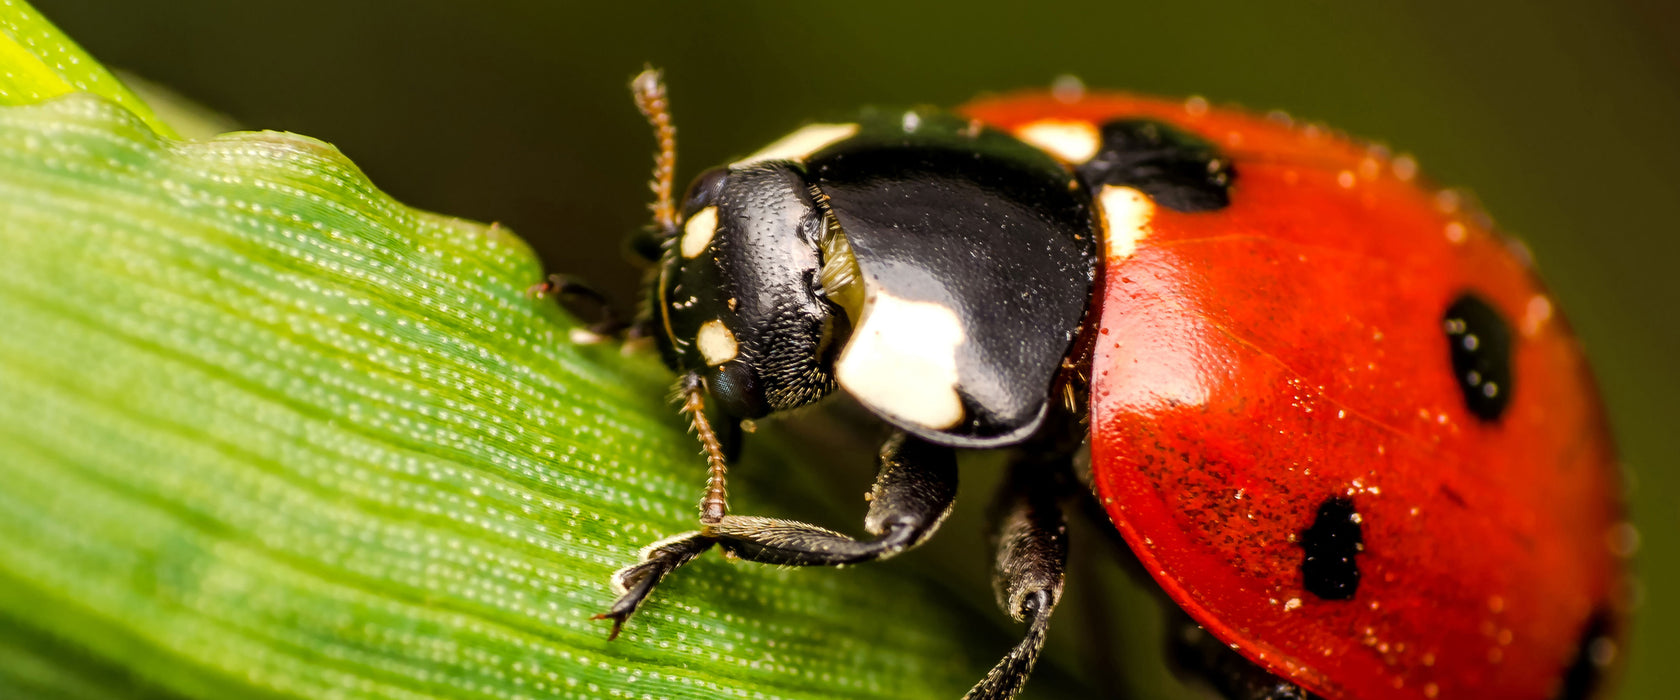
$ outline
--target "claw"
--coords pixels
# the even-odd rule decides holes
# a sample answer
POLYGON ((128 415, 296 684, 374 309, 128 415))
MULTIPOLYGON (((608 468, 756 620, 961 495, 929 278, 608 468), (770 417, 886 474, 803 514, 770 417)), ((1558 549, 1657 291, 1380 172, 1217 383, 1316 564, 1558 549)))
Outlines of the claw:
POLYGON ((592 616, 591 620, 612 620, 613 624, 608 637, 609 641, 616 639, 625 623, 640 607, 664 576, 712 547, 717 540, 697 532, 691 532, 654 543, 643 550, 643 561, 620 570, 612 576, 612 585, 618 596, 608 611, 592 616))
POLYGON ((621 615, 610 612, 593 615, 590 619, 594 621, 609 619, 613 621, 611 629, 608 636, 608 641, 613 641, 618 637, 627 618, 627 615, 621 615))

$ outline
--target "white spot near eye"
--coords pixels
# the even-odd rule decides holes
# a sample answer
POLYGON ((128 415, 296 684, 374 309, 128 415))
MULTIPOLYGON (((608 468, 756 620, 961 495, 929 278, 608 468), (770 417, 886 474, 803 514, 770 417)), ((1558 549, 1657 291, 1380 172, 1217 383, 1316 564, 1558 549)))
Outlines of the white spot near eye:
POLYGON ((694 258, 704 252, 709 245, 717 229, 717 207, 709 206, 694 213, 683 225, 684 232, 680 242, 680 252, 684 258, 694 258))
POLYGON ((1102 234, 1106 242, 1106 250, 1109 260, 1129 258, 1136 250, 1137 243, 1149 234, 1149 224, 1154 212, 1154 203, 1145 195, 1134 188, 1105 185, 1099 195, 1097 201, 1103 226, 1102 234))
POLYGON ((840 386, 869 408, 889 418, 934 430, 948 429, 960 423, 964 414, 957 388, 957 351, 966 338, 961 322, 951 309, 936 303, 903 300, 878 291, 865 304, 861 322, 836 363, 836 377, 840 386))
POLYGON ((743 159, 731 164, 730 168, 740 168, 763 162, 783 160, 802 161, 831 144, 854 135, 858 130, 858 124, 810 124, 774 142, 743 159))
POLYGON ((738 344, 732 332, 720 320, 712 320, 703 323, 696 335, 696 344, 703 358, 709 366, 721 365, 734 359, 738 352, 738 344))
POLYGON ((1095 125, 1087 121, 1050 119, 1033 122, 1017 128, 1014 133, 1016 137, 1051 154, 1058 159, 1068 163, 1084 163, 1092 159, 1100 149, 1101 137, 1095 125))

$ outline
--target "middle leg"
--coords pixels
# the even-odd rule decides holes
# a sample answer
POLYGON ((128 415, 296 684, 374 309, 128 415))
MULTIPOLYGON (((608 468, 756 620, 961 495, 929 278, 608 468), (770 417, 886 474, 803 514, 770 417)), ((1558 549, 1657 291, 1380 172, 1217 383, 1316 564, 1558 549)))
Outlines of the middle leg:
POLYGON ((1027 681, 1047 636, 1049 620, 1062 592, 1067 555, 1066 523, 1060 504, 1069 472, 1067 459, 1054 451, 1048 458, 1030 448, 1022 450, 1010 466, 1010 473, 993 507, 992 518, 997 550, 992 581, 998 605, 1017 622, 1027 622, 1028 628, 1020 642, 976 685, 964 696, 964 700, 1010 700, 1027 681))

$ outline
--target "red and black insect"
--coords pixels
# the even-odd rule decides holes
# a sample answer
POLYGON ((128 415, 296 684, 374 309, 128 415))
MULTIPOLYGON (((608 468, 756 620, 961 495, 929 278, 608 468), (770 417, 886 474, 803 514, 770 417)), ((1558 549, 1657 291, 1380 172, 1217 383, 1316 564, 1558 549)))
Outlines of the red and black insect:
POLYGON ((679 203, 668 197, 675 143, 657 74, 637 78, 637 99, 662 136, 655 238, 641 246, 657 263, 642 324, 656 339, 711 461, 698 530, 655 543, 613 579, 622 594, 607 613, 615 634, 665 575, 712 547, 763 564, 837 566, 893 556, 930 538, 954 503, 957 449, 1007 449, 1012 456, 996 529, 998 603, 1028 631, 967 697, 1011 698, 1028 678, 1062 589, 1066 547, 1062 504, 1095 497, 1140 563, 1207 637, 1182 653, 1231 698, 1584 698, 1592 695, 1621 641, 1623 569, 1611 543, 1623 522, 1613 448, 1585 359, 1521 249, 1451 197, 1419 186, 1413 161, 1310 127, 1187 103, 1124 96, 1033 93, 980 101, 958 110, 867 110, 853 122, 810 125, 750 156, 700 175, 679 203), (731 514, 724 497, 725 451, 740 423, 810 404, 840 389, 890 425, 861 540, 803 523, 731 514), (1089 474, 1074 470, 1088 448, 1089 474))

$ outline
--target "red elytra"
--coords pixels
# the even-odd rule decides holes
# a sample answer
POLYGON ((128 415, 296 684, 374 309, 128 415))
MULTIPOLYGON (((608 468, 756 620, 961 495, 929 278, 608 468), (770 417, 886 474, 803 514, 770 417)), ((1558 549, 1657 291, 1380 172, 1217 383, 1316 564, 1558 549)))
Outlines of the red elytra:
POLYGON ((1418 187, 1411 163, 1325 131, 1186 102, 1176 103, 1110 94, 1064 100, 1037 93, 980 100, 961 111, 1007 130, 1049 118, 1098 122, 1123 117, 1159 118, 1218 144, 1238 172, 1228 209, 1185 214, 1157 206, 1132 254, 1107 258, 1093 312, 1099 323, 1091 375, 1093 484, 1114 524, 1156 581, 1197 623, 1259 665, 1326 698, 1552 698, 1558 693, 1595 615, 1614 633, 1622 629, 1624 571, 1614 543, 1624 520, 1615 455, 1595 386, 1579 347, 1520 250, 1451 197, 1418 187), (1497 422, 1472 415, 1457 385, 1443 326, 1443 310, 1467 290, 1485 299, 1508 320, 1513 332, 1513 394, 1497 422), (1351 499, 1364 532, 1358 591, 1350 600, 1323 600, 1303 588, 1301 535, 1327 497, 1351 499))

